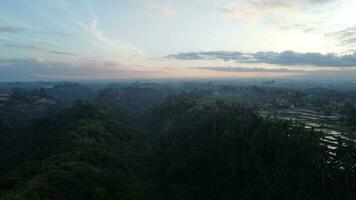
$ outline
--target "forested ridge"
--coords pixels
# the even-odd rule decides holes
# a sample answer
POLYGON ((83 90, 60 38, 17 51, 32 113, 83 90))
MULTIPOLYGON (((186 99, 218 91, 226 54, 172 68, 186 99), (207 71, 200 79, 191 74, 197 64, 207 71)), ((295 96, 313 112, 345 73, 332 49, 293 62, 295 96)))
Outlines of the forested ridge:
MULTIPOLYGON (((356 199, 356 150, 353 144, 346 145, 341 140, 332 158, 327 146, 319 145, 323 133, 283 120, 268 120, 260 118, 251 107, 236 103, 227 102, 219 100, 209 104, 202 104, 200 100, 208 91, 201 90, 185 92, 176 92, 130 87, 102 89, 95 98, 89 91, 86 100, 67 101, 61 106, 50 105, 40 114, 32 116, 30 111, 13 113, 18 107, 3 107, 0 123, 0 199, 120 199, 134 200, 145 199, 188 199, 196 200, 243 199, 356 199)), ((47 99, 56 98, 42 90, 34 90, 35 95, 47 99)), ((38 105, 38 99, 21 100, 31 105, 38 105)))

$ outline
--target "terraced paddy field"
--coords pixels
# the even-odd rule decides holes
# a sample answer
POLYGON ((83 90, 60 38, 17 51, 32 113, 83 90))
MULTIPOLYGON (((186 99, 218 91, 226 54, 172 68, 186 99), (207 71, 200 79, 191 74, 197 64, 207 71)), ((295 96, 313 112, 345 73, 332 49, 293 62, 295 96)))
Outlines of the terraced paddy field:
MULTIPOLYGON (((286 120, 291 121, 296 124, 303 124, 305 128, 312 129, 319 131, 323 135, 321 139, 321 145, 327 146, 330 151, 330 154, 333 155, 336 149, 339 142, 341 142, 343 145, 350 144, 356 145, 356 132, 351 131, 349 127, 341 126, 341 115, 329 115, 324 113, 323 110, 318 109, 302 108, 288 108, 290 109, 269 110, 259 111, 258 114, 262 117, 269 120, 286 120)), ((260 100, 252 97, 240 94, 230 93, 232 94, 217 94, 204 97, 201 101, 202 104, 209 104, 213 103, 218 100, 223 100, 226 102, 235 103, 250 104, 253 102, 258 104, 260 100)))
POLYGON ((284 109, 286 110, 266 111, 260 111, 259 114, 262 118, 274 120, 278 119, 283 120, 290 120, 294 123, 304 124, 305 128, 313 129, 316 131, 320 131, 322 135, 321 141, 321 145, 327 146, 330 151, 330 155, 332 156, 337 148, 339 141, 344 145, 356 145, 356 133, 355 133, 348 129, 348 127, 343 127, 339 125, 340 120, 341 116, 337 115, 328 115, 324 114, 321 110, 313 109, 284 109))

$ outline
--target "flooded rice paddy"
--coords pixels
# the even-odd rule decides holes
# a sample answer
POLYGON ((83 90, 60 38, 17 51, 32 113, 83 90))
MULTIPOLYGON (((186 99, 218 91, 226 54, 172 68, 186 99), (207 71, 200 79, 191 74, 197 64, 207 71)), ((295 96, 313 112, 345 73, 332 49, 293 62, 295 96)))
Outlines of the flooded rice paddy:
POLYGON ((340 126, 341 115, 329 115, 324 113, 320 110, 314 109, 283 109, 285 110, 264 111, 260 111, 259 114, 262 118, 271 119, 289 120, 296 124, 303 124, 304 127, 310 129, 315 129, 313 130, 318 131, 322 134, 321 141, 321 145, 325 145, 330 151, 330 155, 334 155, 334 152, 337 148, 338 144, 344 145, 351 144, 356 145, 356 133, 349 130, 345 127, 340 126))

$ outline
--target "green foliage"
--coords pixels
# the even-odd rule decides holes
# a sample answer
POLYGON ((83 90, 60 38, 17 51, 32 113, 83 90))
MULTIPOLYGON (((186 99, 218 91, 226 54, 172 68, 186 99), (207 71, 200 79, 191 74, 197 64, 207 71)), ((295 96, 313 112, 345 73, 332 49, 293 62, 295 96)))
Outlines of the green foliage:
MULTIPOLYGON (((356 176, 354 156, 356 152, 352 143, 345 145, 350 149, 342 155, 339 151, 332 160, 328 149, 320 145, 321 135, 310 130, 306 130, 301 126, 294 126, 288 122, 280 121, 273 122, 262 120, 250 111, 240 105, 219 101, 214 104, 189 107, 181 112, 175 112, 176 116, 167 117, 166 120, 170 121, 171 127, 164 126, 162 130, 164 132, 158 142, 160 148, 156 149, 152 156, 154 160, 152 176, 157 177, 164 183, 163 187, 168 199, 300 199, 324 199, 328 198, 341 199, 353 199, 355 195, 356 176), (345 169, 348 173, 345 178, 345 169)), ((175 102, 169 105, 180 105, 182 98, 177 98, 175 102)))
POLYGON ((226 102, 233 103, 237 103, 248 102, 249 100, 243 96, 239 94, 226 94, 222 95, 216 95, 208 96, 202 99, 202 103, 207 104, 215 103, 217 101, 222 100, 226 102))
MULTIPOLYGON (((183 93, 171 96, 156 89, 141 87, 136 87, 106 89, 101 91, 95 101, 75 101, 72 106, 40 117, 29 118, 20 113, 16 124, 9 115, 0 116, 0 199, 8 200, 13 199, 47 200, 112 199, 141 200, 186 199, 203 200, 234 199, 355 199, 356 175, 356 151, 353 142, 340 139, 335 150, 331 150, 326 146, 320 145, 322 134, 306 129, 302 125, 284 121, 268 121, 260 118, 249 107, 234 103, 239 96, 228 96, 229 101, 210 99, 208 104, 199 103, 211 95, 210 91, 183 93)), ((17 91, 16 99, 28 99, 26 92, 17 91)), ((65 85, 54 89, 71 93, 70 85, 65 85)), ((261 88, 253 87, 252 91, 265 93, 261 88)), ((46 96, 42 89, 35 94, 46 96)), ((231 92, 234 88, 225 87, 224 90, 231 92)), ((16 105, 7 111, 13 112, 16 105)), ((298 98, 304 98, 304 95, 298 94, 298 98)))
MULTIPOLYGON (((32 162, 26 162, 12 173, 14 178, 7 188, 8 192, 4 192, 3 199, 9 199, 115 199, 140 199, 135 197, 143 192, 148 194, 149 184, 140 183, 141 179, 135 175, 133 161, 135 154, 139 153, 140 149, 135 146, 135 140, 134 131, 126 127, 121 127, 120 123, 110 123, 112 116, 95 105, 83 102, 77 102, 73 107, 60 113, 57 118, 47 122, 46 128, 37 129, 32 140, 37 144, 36 148, 42 150, 41 154, 42 160, 32 162), (132 192, 132 187, 136 187, 135 193, 132 192)), ((0 179, 0 185, 10 181, 7 179, 0 179)))

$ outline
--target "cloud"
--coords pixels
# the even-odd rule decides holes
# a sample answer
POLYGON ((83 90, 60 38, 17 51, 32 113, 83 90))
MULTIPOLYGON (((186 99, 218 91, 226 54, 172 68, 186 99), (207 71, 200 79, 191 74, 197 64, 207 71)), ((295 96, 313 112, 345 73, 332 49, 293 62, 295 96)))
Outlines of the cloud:
POLYGON ((113 61, 85 60, 80 60, 75 62, 53 61, 40 58, 28 59, 4 60, 0 60, 0 81, 22 81, 45 80, 88 80, 111 79, 125 79, 149 77, 159 72, 156 71, 151 71, 129 70, 125 69, 127 66, 118 62, 113 61))
POLYGON ((78 38, 77 36, 71 33, 66 31, 56 30, 48 30, 44 31, 38 31, 36 32, 42 34, 47 35, 58 36, 63 37, 78 38))
POLYGON ((250 23, 256 23, 260 20, 274 19, 278 19, 278 16, 280 12, 284 12, 285 10, 289 10, 289 11, 293 9, 289 4, 285 2, 269 1, 261 1, 263 2, 259 2, 239 3, 238 5, 228 6, 220 9, 221 17, 226 20, 232 20, 247 21, 250 23))
POLYGON ((78 24, 88 33, 102 44, 106 45, 106 47, 110 47, 110 49, 111 51, 113 47, 117 49, 122 49, 131 53, 133 53, 136 55, 140 55, 140 56, 144 54, 142 50, 141 49, 131 45, 132 44, 123 44, 123 43, 119 41, 115 41, 105 36, 104 31, 100 29, 99 28, 99 20, 94 15, 94 17, 89 25, 82 23, 78 21, 78 24))
POLYGON ((166 15, 164 16, 173 15, 176 13, 172 5, 168 4, 163 4, 157 3, 152 0, 131 0, 131 1, 144 7, 152 11, 161 15, 166 15))
POLYGON ((182 53, 171 55, 165 57, 169 59, 188 60, 215 60, 234 61, 238 63, 260 63, 280 65, 295 66, 306 65, 310 66, 329 67, 356 67, 356 53, 345 55, 339 56, 335 54, 331 53, 327 54, 315 53, 300 53, 292 51, 274 52, 266 52, 248 53, 244 53, 236 51, 212 51, 210 52, 194 52, 182 53))
POLYGON ((21 28, 16 27, 6 26, 0 26, 0 34, 1 32, 6 33, 16 33, 21 32, 26 30, 21 28))
POLYGON ((38 34, 49 35, 59 36, 68 37, 74 37, 76 36, 68 32, 59 30, 42 30, 30 28, 31 29, 26 28, 11 26, 0 26, 0 33, 15 33, 26 32, 38 34))
POLYGON ((256 67, 252 68, 242 67, 231 67, 227 66, 229 67, 197 67, 192 69, 198 69, 215 71, 228 72, 264 72, 283 73, 301 73, 305 71, 303 70, 296 70, 284 68, 278 68, 274 69, 266 68, 262 68, 256 67))
POLYGON ((48 53, 53 54, 61 55, 70 56, 76 56, 77 54, 69 52, 59 51, 48 51, 48 53))
POLYGON ((162 15, 174 15, 175 13, 175 12, 172 6, 168 4, 163 4, 159 5, 154 5, 150 8, 154 11, 162 15))
POLYGON ((284 25, 280 25, 277 27, 281 30, 299 30, 305 33, 309 33, 315 31, 319 31, 318 26, 324 22, 318 21, 309 21, 309 22, 304 24, 302 23, 297 23, 284 25))
POLYGON ((279 0, 238 0, 233 4, 228 5, 219 9, 217 16, 224 20, 233 21, 237 21, 243 24, 248 25, 253 25, 259 24, 276 26, 277 28, 281 27, 284 28, 294 24, 298 25, 294 28, 298 30, 298 26, 302 26, 302 31, 308 32, 312 30, 308 27, 308 28, 303 27, 308 25, 311 19, 315 19, 317 14, 318 16, 323 10, 327 10, 323 7, 335 0, 297 0, 293 1, 279 0))
POLYGON ((243 59, 240 57, 244 55, 240 52, 236 51, 207 51, 205 52, 187 52, 176 54, 174 54, 166 56, 166 58, 172 59, 185 60, 226 60, 226 61, 234 59, 243 59))
POLYGON ((356 26, 353 26, 349 27, 339 31, 331 33, 328 33, 324 36, 328 37, 331 37, 336 39, 342 46, 350 47, 351 46, 356 46, 356 26))
POLYGON ((10 44, 5 44, 4 46, 8 48, 16 49, 21 50, 31 50, 40 52, 44 52, 52 54, 62 55, 69 56, 73 56, 77 55, 77 54, 69 52, 61 51, 57 51, 51 50, 41 46, 35 45, 28 45, 10 44))
POLYGON ((8 48, 18 49, 22 49, 31 50, 39 51, 43 52, 48 50, 47 49, 36 45, 26 45, 10 44, 5 44, 4 46, 8 48))
MULTIPOLYGON (((197 69, 215 71, 220 72, 233 73, 231 74, 238 73, 260 73, 264 75, 259 76, 264 78, 273 74, 277 74, 284 78, 288 75, 288 78, 294 79, 307 80, 326 80, 331 81, 329 80, 355 81, 356 73, 355 68, 328 69, 303 70, 290 69, 286 68, 262 68, 256 67, 252 68, 242 67, 197 67, 191 69, 197 69)), ((275 76, 275 78, 279 76, 275 76)))
POLYGON ((98 24, 99 22, 97 18, 95 16, 91 21, 89 25, 81 22, 79 21, 77 21, 77 24, 81 26, 84 30, 96 39, 102 42, 107 45, 113 46, 115 43, 109 39, 105 37, 104 32, 98 28, 98 24))
POLYGON ((308 2, 313 3, 319 3, 317 4, 324 3, 329 3, 333 1, 337 1, 335 0, 308 0, 308 2))
POLYGON ((101 41, 109 45, 113 45, 114 43, 114 42, 104 36, 104 32, 98 28, 98 19, 96 18, 94 18, 91 23, 90 26, 87 27, 87 31, 96 38, 101 41))
POLYGON ((295 12, 299 8, 299 4, 292 3, 294 1, 271 0, 255 0, 253 1, 239 1, 238 3, 228 6, 224 7, 220 9, 221 15, 224 19, 231 20, 242 20, 249 19, 258 20, 264 18, 273 18, 277 17, 282 14, 290 14, 295 12))

